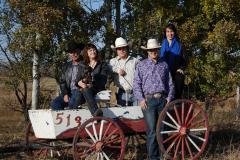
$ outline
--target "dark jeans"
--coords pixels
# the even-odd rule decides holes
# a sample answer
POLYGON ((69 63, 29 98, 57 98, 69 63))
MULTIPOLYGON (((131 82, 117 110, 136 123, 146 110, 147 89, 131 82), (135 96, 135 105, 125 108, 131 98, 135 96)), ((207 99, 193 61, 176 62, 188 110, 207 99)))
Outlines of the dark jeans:
POLYGON ((119 88, 118 92, 116 94, 117 104, 118 104, 122 106, 127 106, 125 105, 130 106, 137 106, 137 101, 134 97, 133 92, 127 93, 123 89, 119 88))
POLYGON ((165 105, 166 101, 166 99, 164 98, 148 98, 147 101, 147 106, 148 106, 146 110, 142 110, 144 117, 145 122, 147 127, 146 134, 147 132, 147 149, 149 160, 159 160, 160 158, 160 156, 158 144, 156 134, 156 127, 158 118, 160 113, 165 105))
POLYGON ((79 89, 73 90, 71 90, 71 93, 69 102, 67 103, 64 102, 64 95, 61 95, 54 99, 51 103, 52 109, 55 110, 62 110, 66 107, 68 107, 71 109, 75 109, 80 105, 82 104, 86 101, 88 105, 88 109, 89 109, 92 115, 93 115, 98 108, 97 104, 95 100, 95 96, 97 92, 94 88, 86 88, 81 91, 79 89))
POLYGON ((175 85, 175 99, 179 99, 182 98, 182 95, 184 87, 184 81, 185 77, 184 75, 180 73, 176 73, 174 76, 173 80, 175 85))

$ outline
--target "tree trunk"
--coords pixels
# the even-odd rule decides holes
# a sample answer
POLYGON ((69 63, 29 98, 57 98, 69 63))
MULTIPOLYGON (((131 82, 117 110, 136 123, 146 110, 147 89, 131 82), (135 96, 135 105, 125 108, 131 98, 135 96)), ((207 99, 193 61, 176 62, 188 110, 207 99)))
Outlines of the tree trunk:
POLYGON ((116 24, 116 33, 119 38, 121 35, 121 0, 115 0, 116 15, 115 26, 116 24))
POLYGON ((236 105, 237 113, 236 111, 237 115, 236 117, 238 120, 240 113, 240 87, 238 84, 236 91, 236 105))
POLYGON ((33 75, 32 93, 32 104, 31 108, 33 109, 37 109, 38 107, 39 102, 40 88, 40 80, 39 65, 39 54, 37 50, 33 55, 33 67, 32 71, 33 75))
POLYGON ((111 38, 112 21, 112 0, 106 0, 104 1, 105 5, 106 25, 106 33, 105 37, 106 51, 106 56, 105 56, 107 60, 110 60, 112 58, 111 55, 111 49, 109 44, 112 44, 111 41, 112 36, 111 38))

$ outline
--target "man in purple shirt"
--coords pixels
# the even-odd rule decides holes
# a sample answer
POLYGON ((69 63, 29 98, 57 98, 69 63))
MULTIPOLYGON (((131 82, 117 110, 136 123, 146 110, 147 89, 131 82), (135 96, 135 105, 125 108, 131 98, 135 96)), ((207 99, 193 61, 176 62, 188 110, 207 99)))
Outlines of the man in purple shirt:
POLYGON ((159 50, 160 46, 156 39, 149 39, 147 43, 147 47, 140 47, 147 51, 148 55, 148 58, 140 62, 137 67, 135 74, 133 86, 133 90, 135 98, 139 101, 139 105, 141 106, 147 128, 147 146, 148 156, 150 160, 156 160, 160 158, 159 150, 156 135, 156 128, 157 120, 159 115, 166 103, 170 102, 174 97, 174 86, 170 72, 169 68, 166 62, 159 58, 159 50))

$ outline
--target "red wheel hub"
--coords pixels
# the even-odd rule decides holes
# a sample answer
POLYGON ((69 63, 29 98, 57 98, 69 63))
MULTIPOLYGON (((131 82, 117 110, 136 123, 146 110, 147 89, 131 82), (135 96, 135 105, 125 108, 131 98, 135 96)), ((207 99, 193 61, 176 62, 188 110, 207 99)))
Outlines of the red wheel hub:
POLYGON ((102 141, 98 141, 98 143, 97 141, 95 147, 97 152, 101 151, 103 146, 103 142, 102 141))
POLYGON ((187 128, 184 126, 181 127, 179 132, 181 136, 183 136, 187 134, 187 128))

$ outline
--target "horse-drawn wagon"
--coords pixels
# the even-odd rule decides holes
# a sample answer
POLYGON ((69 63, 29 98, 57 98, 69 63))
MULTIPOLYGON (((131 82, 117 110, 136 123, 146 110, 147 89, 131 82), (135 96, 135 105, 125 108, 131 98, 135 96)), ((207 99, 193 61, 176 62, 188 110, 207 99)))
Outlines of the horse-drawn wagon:
MULTIPOLYGON (((124 159, 126 144, 125 138, 131 135, 144 133, 146 128, 140 106, 125 106, 123 107, 108 107, 102 108, 103 112, 103 117, 93 117, 87 109, 65 110, 58 111, 48 110, 29 110, 30 123, 26 131, 26 143, 33 156, 54 157, 54 156, 63 157, 67 157, 72 156, 76 159, 94 159, 98 160, 107 159, 124 159)), ((165 159, 198 159, 206 146, 208 139, 208 120, 206 115, 201 107, 192 101, 188 100, 176 100, 166 105, 158 119, 156 130, 157 139, 161 150, 165 159)))

